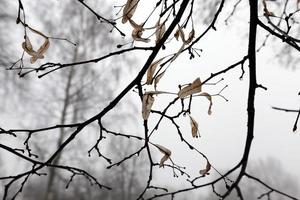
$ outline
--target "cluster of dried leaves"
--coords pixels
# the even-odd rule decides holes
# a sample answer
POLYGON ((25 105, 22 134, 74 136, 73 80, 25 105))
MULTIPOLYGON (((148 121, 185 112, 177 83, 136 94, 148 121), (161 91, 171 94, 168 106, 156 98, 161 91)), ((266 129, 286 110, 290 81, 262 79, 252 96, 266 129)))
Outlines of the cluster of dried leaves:
MULTIPOLYGON (((127 0, 127 2, 124 7, 123 12, 122 23, 126 23, 129 22, 133 29, 132 32, 132 37, 134 41, 138 41, 145 42, 147 43, 151 41, 149 38, 143 38, 142 36, 146 28, 142 27, 144 26, 144 23, 140 24, 136 23, 132 18, 137 8, 139 1, 140 0, 127 0)), ((165 24, 166 20, 165 21, 161 23, 161 19, 160 17, 154 27, 147 28, 147 30, 150 30, 155 29, 155 35, 156 37, 155 42, 157 43, 160 41, 164 34, 166 30, 166 28, 165 24)))
MULTIPOLYGON (((154 91, 150 91, 146 92, 143 96, 142 103, 142 116, 144 120, 148 120, 153 105, 155 100, 154 96, 161 94, 168 94, 177 95, 179 99, 184 99, 190 96, 205 96, 210 102, 209 110, 208 113, 211 114, 212 99, 210 95, 206 92, 201 93, 202 89, 202 84, 199 77, 194 81, 181 89, 176 93, 161 91, 157 91, 157 86, 159 82, 164 75, 167 69, 162 70, 162 66, 158 71, 157 69, 160 64, 167 56, 165 56, 153 62, 149 67, 147 71, 146 80, 145 85, 154 85, 154 91)), ((123 12, 122 23, 127 23, 128 21, 133 28, 132 33, 132 37, 134 41, 150 42, 150 38, 143 38, 142 36, 145 30, 143 26, 145 24, 138 24, 132 19, 137 8, 139 0, 128 0, 124 7, 123 12)), ((184 31, 181 26, 177 25, 179 26, 174 34, 174 38, 178 41, 181 39, 182 44, 180 48, 173 56, 170 62, 171 63, 177 58, 187 45, 191 43, 195 36, 195 32, 194 28, 190 31, 187 38, 186 37, 184 31)), ((167 20, 162 22, 160 17, 154 27, 147 29, 155 29, 155 40, 156 44, 159 43, 164 34, 166 30, 166 26, 165 25, 167 20)), ((162 167, 165 161, 169 159, 171 155, 171 151, 165 147, 157 144, 154 145, 164 154, 160 162, 160 167, 162 167)), ((198 124, 194 118, 189 115, 191 124, 192 137, 196 138, 200 137, 198 128, 198 124)), ((207 166, 205 170, 200 170, 200 174, 203 175, 208 174, 210 167, 207 166)))
MULTIPOLYGON (((188 84, 184 87, 182 88, 176 93, 160 91, 154 90, 156 91, 150 91, 146 92, 143 96, 142 107, 142 116, 144 120, 148 120, 149 117, 151 112, 151 109, 153 105, 155 100, 154 96, 156 95, 165 94, 177 95, 177 98, 184 99, 190 97, 203 96, 207 98, 210 102, 210 103, 208 111, 209 116, 212 112, 211 111, 212 103, 212 99, 211 95, 205 92, 202 92, 202 83, 199 77, 193 81, 193 82, 188 84)), ((196 138, 200 137, 200 135, 197 121, 188 113, 190 120, 191 129, 192 137, 196 138)), ((164 154, 160 162, 160 167, 163 166, 164 162, 169 159, 171 155, 171 151, 165 147, 157 144, 154 145, 164 154)), ((150 67, 147 74, 147 79, 146 83, 151 83, 152 80, 153 82, 152 76, 153 72, 158 64, 163 58, 159 60, 154 62, 150 67)), ((209 162, 207 162, 207 166, 204 170, 200 170, 200 175, 205 175, 209 174, 208 171, 210 170, 210 166, 209 162)))

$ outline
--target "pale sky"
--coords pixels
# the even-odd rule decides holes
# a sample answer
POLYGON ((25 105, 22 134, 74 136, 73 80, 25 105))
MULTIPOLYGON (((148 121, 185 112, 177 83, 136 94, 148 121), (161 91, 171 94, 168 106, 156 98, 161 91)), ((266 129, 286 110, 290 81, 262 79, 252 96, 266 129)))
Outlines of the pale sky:
MULTIPOLYGON (((300 103, 298 93, 300 89, 300 73, 299 68, 294 69, 280 64, 275 49, 287 47, 280 41, 274 42, 273 38, 267 42, 268 47, 263 48, 257 55, 257 73, 258 83, 268 88, 267 92, 261 89, 257 89, 256 101, 255 136, 250 155, 250 161, 272 157, 279 160, 287 172, 300 178, 300 159, 298 153, 300 149, 300 134, 291 132, 296 118, 296 113, 287 113, 274 110, 270 107, 275 106, 293 109, 298 109, 300 103)), ((230 101, 226 102, 218 97, 213 98, 212 116, 207 115, 208 102, 205 98, 193 101, 192 115, 198 122, 202 137, 197 139, 191 137, 189 121, 188 117, 179 119, 182 131, 188 140, 206 154, 213 165, 219 169, 228 169, 234 166, 240 161, 243 151, 246 134, 247 120, 247 113, 246 109, 248 88, 248 79, 247 64, 245 64, 246 73, 243 80, 239 80, 241 73, 240 67, 216 78, 211 82, 215 82, 222 78, 226 79, 216 86, 205 86, 203 90, 213 94, 218 92, 223 86, 228 84, 228 88, 221 93, 230 101)), ((240 60, 247 54, 247 30, 248 10, 240 10, 230 21, 230 26, 225 26, 224 19, 229 14, 225 7, 225 14, 221 14, 216 26, 218 31, 211 31, 195 46, 204 50, 200 58, 190 61, 187 54, 181 55, 169 69, 159 84, 159 90, 177 92, 177 85, 191 82, 198 77, 203 80, 209 76, 211 72, 216 72, 240 60)), ((173 158, 180 163, 186 163, 194 172, 205 166, 205 162, 200 156, 196 156, 183 145, 180 141, 175 128, 169 123, 165 123, 151 140, 163 145, 171 149, 173 158)), ((154 109, 158 109, 169 102, 170 98, 163 95, 155 100, 154 109)), ((139 19, 138 14, 147 12, 151 4, 147 1, 141 1, 141 5, 148 2, 149 6, 138 7, 136 18, 139 19)), ((259 41, 263 40, 266 32, 259 28, 259 41)), ((196 35, 202 33, 205 26, 200 30, 196 29, 196 35)), ((137 54, 139 58, 144 58, 145 53, 137 54)), ((140 59, 141 65, 144 63, 145 59, 140 59)), ((142 122, 140 126, 142 131, 142 122)), ((256 45, 260 46, 261 42, 256 45)))
MULTIPOLYGON (((275 106, 293 109, 298 109, 300 105, 300 99, 297 95, 300 89, 300 74, 299 67, 295 69, 281 65, 276 57, 273 49, 281 48, 285 45, 279 41, 272 45, 261 50, 257 55, 257 71, 258 83, 268 87, 267 91, 257 89, 256 101, 255 136, 250 155, 250 160, 266 159, 268 157, 273 157, 281 161, 286 171, 300 179, 300 158, 298 154, 300 150, 300 132, 293 133, 292 128, 296 117, 296 113, 287 113, 274 110, 270 106, 275 106)), ((214 95, 227 84, 229 86, 222 93, 229 101, 225 101, 219 97, 213 97, 212 116, 207 115, 209 102, 204 98, 195 99, 193 103, 192 116, 198 121, 201 137, 196 139, 191 137, 189 117, 180 118, 179 123, 184 136, 196 147, 207 156, 210 161, 216 168, 221 170, 233 167, 240 161, 243 151, 246 134, 247 118, 246 110, 248 86, 247 63, 245 67, 246 73, 243 80, 239 80, 241 73, 240 67, 211 80, 215 82, 222 78, 226 79, 215 86, 204 86, 202 90, 214 95)), ((174 92, 178 92, 178 85, 188 83, 199 77, 203 80, 209 77, 210 73, 216 72, 241 59, 247 54, 247 27, 248 11, 243 11, 234 16, 229 27, 224 24, 224 19, 227 15, 222 13, 216 26, 218 31, 211 31, 195 46, 202 49, 201 57, 190 61, 187 54, 181 55, 168 70, 159 83, 159 90, 174 92)), ((192 174, 196 175, 201 168, 205 167, 205 160, 191 151, 181 143, 176 130, 166 119, 165 122, 153 136, 151 142, 157 143, 169 148, 172 152, 173 160, 180 165, 185 165, 192 174)), ((116 91, 121 91, 124 87, 144 64, 148 52, 138 52, 134 55, 138 60, 135 70, 121 81, 120 87, 116 91)), ((150 1, 142 0, 134 17, 138 19, 148 12, 151 5, 150 1)), ((162 95, 156 98, 153 109, 162 109, 171 99, 166 95, 162 95)), ((173 182, 172 172, 168 170, 167 172, 158 171, 158 177, 161 172, 165 182, 173 182)), ((143 132, 142 116, 140 117, 137 132, 143 132)), ((204 31, 205 25, 200 25, 201 29, 196 29, 196 36, 204 31)), ((125 29, 130 37, 130 29, 128 24, 119 26, 125 29)), ((177 50, 180 44, 168 46, 173 52, 177 50)), ((259 36, 261 40, 266 33, 260 29, 259 36)), ((162 155, 157 151, 157 160, 162 155)), ((163 52, 157 58, 167 54, 163 52)), ((156 119, 152 113, 150 119, 156 119)), ((269 45, 274 40, 269 40, 269 45)), ((136 43, 137 47, 142 43, 136 43)))

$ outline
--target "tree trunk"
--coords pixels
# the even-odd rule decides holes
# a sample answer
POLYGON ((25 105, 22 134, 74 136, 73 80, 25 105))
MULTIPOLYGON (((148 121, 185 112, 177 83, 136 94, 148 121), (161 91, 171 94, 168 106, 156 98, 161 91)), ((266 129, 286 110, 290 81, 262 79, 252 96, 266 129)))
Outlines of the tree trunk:
MULTIPOLYGON (((68 109, 70 105, 70 95, 72 84, 72 80, 74 76, 75 69, 72 66, 69 72, 65 90, 63 106, 61 113, 60 122, 61 126, 62 125, 66 123, 66 118, 68 109)), ((53 190, 53 185, 56 174, 55 168, 50 168, 49 173, 49 177, 48 181, 45 195, 44 200, 57 200, 56 195, 53 190)), ((57 142, 57 149, 63 142, 65 132, 64 128, 60 128, 58 141, 57 142)), ((59 154, 53 162, 54 165, 60 164, 59 163, 61 157, 61 154, 59 154)), ((78 52, 76 47, 75 50, 73 59, 74 63, 76 61, 78 52)))

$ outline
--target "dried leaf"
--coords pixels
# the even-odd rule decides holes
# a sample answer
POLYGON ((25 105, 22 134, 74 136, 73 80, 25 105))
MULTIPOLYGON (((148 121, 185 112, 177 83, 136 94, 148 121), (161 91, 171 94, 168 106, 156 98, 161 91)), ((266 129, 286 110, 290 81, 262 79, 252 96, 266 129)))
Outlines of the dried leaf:
POLYGON ((172 62, 178 57, 185 47, 185 45, 189 44, 193 39, 195 35, 195 32, 193 28, 192 30, 189 34, 189 37, 186 41, 185 39, 185 35, 181 27, 178 24, 178 28, 174 35, 174 36, 178 41, 179 35, 183 43, 179 50, 178 51, 174 56, 170 62, 172 62))
POLYGON ((37 53, 41 55, 42 55, 46 52, 50 45, 49 39, 47 37, 44 42, 38 50, 37 53))
POLYGON ((190 116, 190 121, 191 127, 192 137, 199 138, 197 137, 201 137, 200 136, 198 129, 198 124, 190 115, 189 118, 190 116))
POLYGON ((142 25, 137 24, 134 20, 130 19, 129 18, 130 25, 135 29, 136 29, 144 31, 144 29, 142 25))
POLYGON ((29 49, 26 47, 26 43, 24 41, 22 44, 22 47, 26 53, 32 56, 34 56, 38 53, 33 50, 34 49, 29 49))
POLYGON ((138 41, 144 42, 146 43, 150 42, 150 39, 146 38, 143 38, 141 37, 143 33, 143 30, 135 29, 132 31, 132 36, 133 40, 138 41))
MULTIPOLYGON (((44 42, 40 47, 37 52, 33 49, 32 45, 28 37, 29 36, 25 36, 25 42, 22 43, 22 47, 24 50, 26 52, 33 57, 30 58, 30 62, 33 63, 34 63, 38 60, 36 59, 43 59, 44 57, 43 53, 44 54, 46 52, 50 45, 49 39, 46 36, 44 42)), ((34 32, 36 32, 42 36, 44 37, 45 36, 41 33, 37 31, 34 32)))
POLYGON ((210 102, 209 109, 208 110, 208 114, 211 115, 212 113, 211 109, 212 107, 212 96, 209 94, 205 92, 202 93, 198 96, 205 96, 210 102))
POLYGON ((171 155, 171 151, 165 147, 157 144, 154 145, 161 151, 161 152, 170 156, 171 155))
POLYGON ((274 13, 269 11, 267 7, 267 5, 265 1, 266 0, 263 0, 263 4, 264 8, 263 11, 264 9, 264 16, 269 17, 275 17, 275 14, 274 13))
POLYGON ((145 94, 143 95, 142 110, 142 115, 144 120, 147 120, 148 119, 150 114, 151 108, 154 102, 154 96, 153 98, 152 94, 145 94))
POLYGON ((161 152, 165 155, 161 158, 159 167, 163 167, 165 161, 169 159, 171 155, 171 151, 168 149, 160 145, 156 144, 155 145, 159 150, 161 152))
POLYGON ((123 15, 122 22, 123 24, 127 22, 130 18, 131 19, 136 9, 139 2, 139 0, 127 0, 127 4, 126 2, 124 9, 123 10, 123 15))
POLYGON ((182 99, 187 96, 197 93, 201 92, 202 88, 202 84, 199 77, 198 79, 197 77, 197 79, 192 82, 194 83, 192 83, 187 86, 186 86, 183 88, 178 92, 178 96, 182 99))
POLYGON ((178 28, 174 35, 174 36, 176 39, 177 41, 179 37, 180 35, 180 37, 183 43, 184 41, 185 43, 185 35, 181 27, 178 25, 178 28))
POLYGON ((155 91, 157 89, 157 85, 160 80, 163 76, 166 70, 165 70, 157 76, 154 81, 154 85, 155 91))
POLYGON ((186 45, 190 43, 190 41, 191 43, 195 36, 195 31, 193 28, 192 30, 189 34, 189 36, 187 40, 185 42, 186 45))
POLYGON ((267 10, 263 10, 265 11, 264 15, 270 17, 276 17, 276 15, 274 13, 267 10))
POLYGON ((165 23, 161 24, 160 23, 160 19, 159 19, 156 25, 156 44, 160 41, 164 34, 166 30, 165 23))
POLYGON ((43 53, 44 54, 46 52, 50 45, 49 39, 47 37, 44 42, 40 47, 34 56, 33 54, 32 57, 31 56, 30 61, 32 64, 36 62, 38 58, 39 59, 43 59, 44 57, 43 53))
POLYGON ((32 45, 29 38, 26 34, 25 39, 25 45, 26 49, 30 50, 34 50, 33 49, 32 45))
POLYGON ((209 170, 210 172, 211 166, 210 164, 207 160, 206 168, 199 171, 200 174, 204 176, 207 175, 209 175, 209 170))
POLYGON ((179 29, 177 29, 174 35, 174 36, 178 42, 179 35, 180 33, 179 34, 179 29))
POLYGON ((159 59, 158 60, 153 62, 150 66, 147 71, 147 78, 146 83, 147 85, 151 85, 153 81, 153 76, 157 67, 165 57, 159 59))
POLYGON ((265 0, 262 1, 264 8, 268 7, 267 6, 265 0))
POLYGON ((36 53, 33 49, 32 45, 27 35, 25 37, 25 42, 22 43, 22 47, 26 53, 27 53, 32 56, 35 55, 36 55, 36 53))
POLYGON ((132 36, 133 40, 137 41, 148 42, 150 41, 150 39, 144 38, 141 37, 143 33, 144 29, 145 30, 142 26, 143 25, 138 25, 137 23, 130 19, 129 20, 129 21, 133 28, 134 28, 132 32, 132 36))
POLYGON ((161 167, 159 168, 163 167, 165 161, 169 159, 169 156, 166 154, 161 158, 159 167, 161 167))

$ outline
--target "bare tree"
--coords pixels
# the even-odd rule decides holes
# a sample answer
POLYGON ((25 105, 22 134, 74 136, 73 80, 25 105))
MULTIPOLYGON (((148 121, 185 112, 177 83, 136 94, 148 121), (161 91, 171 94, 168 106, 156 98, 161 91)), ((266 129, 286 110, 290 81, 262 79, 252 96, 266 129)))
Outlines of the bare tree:
MULTIPOLYGON (((200 189, 209 186, 213 188, 218 183, 224 184, 225 190, 218 196, 222 199, 228 198, 233 191, 237 192, 239 199, 244 199, 244 195, 241 189, 243 179, 249 178, 266 187, 273 193, 281 194, 284 198, 298 199, 280 190, 247 173, 249 157, 255 132, 255 98, 257 89, 268 89, 257 80, 257 52, 258 28, 262 29, 296 50, 300 50, 299 44, 300 40, 290 30, 293 23, 299 10, 298 3, 284 10, 282 16, 272 9, 269 1, 249 0, 247 6, 249 13, 247 52, 240 60, 215 72, 211 72, 204 80, 196 77, 187 83, 181 79, 179 87, 172 87, 164 91, 160 90, 160 81, 165 78, 178 58, 186 54, 192 59, 197 59, 201 52, 197 45, 200 40, 204 39, 211 30, 216 30, 216 21, 221 19, 225 0, 221 0, 217 4, 213 4, 206 22, 206 28, 199 33, 198 23, 194 23, 195 5, 195 0, 161 0, 153 2, 153 7, 145 16, 137 17, 136 12, 144 3, 138 0, 127 0, 120 8, 119 16, 114 19, 104 14, 102 9, 96 7, 89 1, 79 0, 73 3, 81 6, 72 15, 79 15, 77 11, 87 10, 96 21, 108 27, 107 33, 111 31, 124 37, 123 25, 131 28, 131 35, 127 41, 110 44, 118 49, 112 48, 100 55, 93 55, 94 49, 90 46, 82 51, 89 57, 82 57, 64 62, 61 60, 42 63, 48 52, 49 46, 60 40, 69 41, 68 39, 49 36, 54 33, 45 33, 31 23, 25 20, 27 13, 24 8, 22 0, 19 0, 17 24, 24 28, 24 41, 22 45, 24 53, 19 61, 25 64, 13 66, 12 70, 19 70, 20 77, 25 77, 36 72, 39 78, 46 78, 59 73, 66 73, 71 77, 77 67, 85 69, 87 64, 102 63, 108 60, 118 61, 120 55, 126 55, 140 51, 147 51, 149 54, 136 76, 116 95, 109 99, 106 104, 91 115, 85 116, 78 122, 67 122, 61 118, 60 124, 37 128, 1 130, 1 133, 11 137, 18 137, 22 133, 27 135, 24 149, 16 149, 8 144, 0 144, 0 148, 31 164, 23 172, 8 176, 0 177, 5 183, 3 199, 14 198, 19 194, 32 176, 42 176, 45 168, 59 169, 71 174, 67 187, 74 181, 74 177, 82 176, 101 189, 112 190, 112 186, 103 179, 99 179, 88 170, 63 162, 56 162, 60 157, 61 153, 76 143, 76 138, 88 134, 85 130, 96 124, 99 132, 98 138, 94 140, 89 152, 96 152, 103 159, 107 169, 120 168, 123 172, 128 167, 123 163, 136 162, 136 157, 146 153, 148 171, 142 190, 133 198, 130 191, 128 198, 141 199, 154 199, 178 196, 182 193, 200 189), (219 76, 241 66, 241 78, 247 75, 249 80, 247 104, 247 122, 246 139, 241 159, 237 164, 225 173, 221 172, 204 152, 182 133, 182 119, 188 117, 191 128, 191 137, 195 140, 200 137, 197 120, 194 116, 193 106, 197 101, 208 100, 207 114, 212 115, 213 99, 218 98, 226 99, 222 93, 226 86, 215 94, 209 92, 208 86, 220 85, 223 81, 215 81, 219 76), (173 157, 172 151, 160 142, 156 142, 153 136, 158 133, 164 121, 172 125, 180 141, 206 163, 197 175, 193 175, 173 157), (140 113, 138 122, 143 125, 143 136, 118 129, 113 124, 106 123, 111 119, 111 112, 119 112, 119 104, 132 92, 138 96, 140 113), (33 157, 29 141, 40 135, 50 132, 58 132, 62 136, 61 129, 69 133, 43 160, 33 157), (160 168, 171 169, 174 177, 183 176, 187 181, 188 187, 171 191, 154 183, 154 172, 160 168), (128 138, 130 142, 140 144, 131 152, 127 152, 122 148, 126 155, 122 155, 122 159, 113 159, 116 152, 112 152, 107 156, 102 154, 101 147, 105 147, 105 142, 112 137, 128 138), (38 49, 31 44, 30 33, 37 35, 42 41, 38 49), (278 18, 284 18, 287 24, 286 30, 277 23, 273 22, 278 18), (163 96, 168 96, 169 103, 163 107, 158 103, 163 96), (213 180, 206 179, 212 170, 219 176, 213 180), (155 154, 160 153, 162 157, 160 161, 156 161, 155 154), (12 187, 19 184, 16 191, 12 191, 12 187), (170 43, 178 45, 174 49, 170 43), (248 63, 248 71, 243 67, 248 63), (231 174, 236 174, 232 179, 231 174)), ((120 181, 126 185, 121 191, 122 196, 132 183, 126 183, 121 177, 120 181)), ((297 110, 298 116, 293 130, 296 131, 300 110, 297 110)), ((229 16, 234 15, 235 7, 229 16)), ((87 30, 83 25, 82 29, 87 30)))

